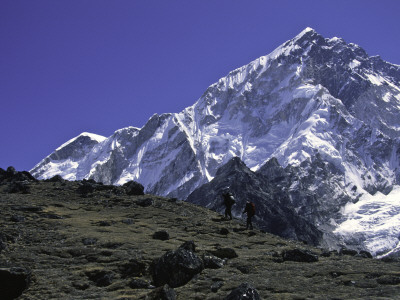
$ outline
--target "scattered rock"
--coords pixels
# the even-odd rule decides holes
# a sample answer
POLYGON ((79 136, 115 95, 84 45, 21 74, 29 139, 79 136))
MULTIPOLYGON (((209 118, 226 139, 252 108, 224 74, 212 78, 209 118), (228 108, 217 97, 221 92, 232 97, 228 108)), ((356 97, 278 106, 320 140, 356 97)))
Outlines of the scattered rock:
POLYGON ((63 217, 56 214, 49 213, 47 214, 41 214, 41 217, 49 219, 63 219, 63 217))
POLYGON ((88 282, 84 282, 76 281, 72 283, 72 286, 77 289, 80 290, 85 290, 89 288, 90 286, 88 282))
POLYGON ((175 251, 169 251, 160 258, 154 261, 152 271, 152 275, 154 283, 157 287, 166 284, 172 287, 176 287, 183 286, 193 278, 193 276, 201 272, 204 268, 203 262, 193 251, 189 250, 188 244, 184 244, 175 251))
POLYGON ((152 239, 164 240, 162 241, 169 240, 170 237, 168 232, 164 230, 160 231, 158 231, 154 233, 152 237, 154 238, 152 239))
POLYGON ((47 182, 51 182, 56 183, 54 182, 63 183, 66 181, 59 175, 56 175, 52 177, 43 181, 47 182))
POLYGON ((32 212, 35 213, 40 212, 44 209, 42 207, 36 206, 17 206, 13 207, 13 210, 28 212, 32 212))
POLYGON ((93 245, 97 243, 98 239, 96 238, 84 238, 83 240, 82 238, 82 243, 87 246, 89 245, 93 245))
POLYGON ((7 241, 6 236, 2 233, 0 233, 0 253, 3 249, 4 251, 7 247, 7 241))
POLYGON ((193 252, 195 252, 196 247, 194 242, 192 241, 187 241, 183 243, 179 248, 187 250, 193 252))
POLYGON ((299 249, 295 248, 297 249, 283 251, 282 254, 283 261, 287 261, 304 262, 317 262, 318 260, 318 255, 307 250, 299 249))
POLYGON ((400 284, 400 276, 386 275, 383 276, 378 278, 377 281, 379 284, 386 285, 396 285, 400 284))
POLYGON ((345 255, 354 256, 358 254, 358 251, 352 249, 342 248, 339 252, 340 255, 345 255))
POLYGON ((10 219, 10 221, 15 222, 24 222, 25 220, 25 218, 23 216, 19 215, 13 215, 10 219))
POLYGON ((231 292, 225 299, 226 300, 259 300, 261 299, 257 290, 249 284, 247 283, 243 283, 238 287, 231 292))
POLYGON ((210 290, 211 288, 211 291, 216 293, 224 284, 223 281, 218 281, 216 282, 215 282, 212 284, 210 290))
POLYGON ((125 189, 127 195, 144 195, 144 186, 139 183, 134 181, 130 181, 126 183, 123 186, 125 189))
POLYGON ((77 191, 80 195, 85 197, 89 194, 94 192, 95 189, 94 189, 93 185, 89 182, 84 182, 80 184, 77 190, 77 191))
POLYGON ((100 270, 93 270, 95 271, 90 271, 86 272, 86 276, 92 281, 99 287, 103 287, 107 286, 111 284, 115 274, 110 271, 100 270))
POLYGON ((30 186, 25 182, 21 182, 17 181, 15 182, 11 182, 8 186, 6 190, 6 192, 11 193, 16 193, 29 194, 30 192, 30 186))
POLYGON ((6 300, 10 299, 14 299, 22 295, 23 291, 28 287, 31 280, 31 272, 25 268, 17 267, 11 268, 0 268, 0 292, 1 298, 6 300))
POLYGON ((131 225, 135 223, 134 222, 131 218, 128 218, 121 221, 121 222, 127 225, 131 225))
POLYGON ((231 248, 218 248, 215 250, 210 251, 212 254, 218 257, 223 259, 227 258, 228 259, 232 259, 238 257, 238 256, 235 250, 231 248))
POLYGON ((27 171, 17 172, 14 167, 10 166, 11 167, 8 167, 6 171, 0 168, 0 183, 15 182, 24 182, 22 181, 31 182, 36 182, 37 180, 28 172, 27 171))
POLYGON ((143 275, 145 273, 146 269, 146 264, 135 259, 131 259, 128 263, 123 264, 119 266, 119 271, 121 275, 122 278, 133 277, 139 277, 143 275))
POLYGON ((225 261, 222 259, 213 255, 209 254, 204 254, 202 258, 203 259, 204 267, 210 269, 218 269, 223 267, 225 261))
POLYGON ((136 201, 135 203, 139 206, 144 207, 148 207, 154 204, 153 203, 153 202, 151 198, 147 198, 145 199, 141 199, 136 201))
POLYGON ((122 246, 123 244, 124 243, 108 242, 102 245, 102 247, 109 249, 116 249, 122 246))
MULTIPOLYGON (((327 250, 326 249, 322 251, 321 256, 324 257, 331 257, 331 256, 333 253, 333 251, 327 250)), ((336 251, 335 251, 336 253, 338 252, 336 251)))
POLYGON ((106 221, 102 220, 104 221, 100 221, 97 223, 99 226, 108 227, 106 226, 111 226, 112 224, 108 221, 106 221))
POLYGON ((226 228, 221 228, 219 232, 221 235, 228 235, 229 234, 229 230, 226 228))
POLYGON ((133 289, 145 289, 149 287, 149 283, 141 279, 134 279, 129 283, 129 287, 133 289))
POLYGON ((358 255, 355 255, 363 258, 373 258, 372 254, 370 252, 362 250, 362 251, 359 252, 358 255))
POLYGON ((242 273, 245 274, 249 274, 250 272, 250 268, 249 266, 245 266, 239 265, 238 267, 237 265, 237 269, 242 273))
POLYGON ((166 284, 167 285, 157 288, 146 297, 146 299, 151 300, 176 300, 176 294, 173 288, 172 288, 166 284))

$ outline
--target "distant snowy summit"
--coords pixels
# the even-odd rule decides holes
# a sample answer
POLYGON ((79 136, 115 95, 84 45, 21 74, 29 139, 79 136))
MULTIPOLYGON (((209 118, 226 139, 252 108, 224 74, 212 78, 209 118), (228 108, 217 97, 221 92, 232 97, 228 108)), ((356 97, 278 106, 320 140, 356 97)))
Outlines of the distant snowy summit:
MULTIPOLYGON (((275 158, 281 166, 297 168, 302 176, 311 176, 317 171, 301 167, 313 163, 317 155, 326 164, 331 175, 322 186, 309 185, 309 189, 329 189, 329 197, 320 192, 317 201, 338 204, 335 211, 330 207, 320 213, 317 226, 324 232, 331 232, 347 217, 345 209, 341 210, 348 202, 356 202, 363 195, 381 193, 388 194, 400 181, 400 67, 384 61, 377 56, 370 57, 361 47, 338 38, 324 38, 311 28, 307 28, 298 35, 277 48, 273 52, 231 72, 209 87, 197 102, 179 113, 153 115, 142 128, 129 127, 118 130, 112 136, 105 138, 89 134, 83 134, 60 147, 34 167, 31 172, 36 178, 47 178, 57 174, 69 179, 91 178, 109 184, 121 184, 132 179, 143 184, 147 192, 184 199, 196 189, 214 178, 218 169, 233 157, 239 157, 252 171, 258 171, 270 158, 275 158)), ((295 211, 304 211, 304 205, 312 205, 304 200, 292 200, 295 211)), ((341 237, 346 244, 346 235, 343 231, 341 237)), ((288 188, 295 190, 297 182, 288 188)))

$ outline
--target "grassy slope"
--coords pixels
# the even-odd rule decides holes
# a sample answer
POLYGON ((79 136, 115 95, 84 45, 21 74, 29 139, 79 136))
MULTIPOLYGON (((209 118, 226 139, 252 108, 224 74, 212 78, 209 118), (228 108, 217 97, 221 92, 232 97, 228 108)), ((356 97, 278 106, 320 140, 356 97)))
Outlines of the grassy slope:
MULTIPOLYGON (((398 262, 387 263, 372 259, 334 255, 319 258, 316 263, 282 262, 278 256, 283 250, 296 248, 309 249, 321 255, 322 250, 254 230, 253 236, 244 230, 244 224, 239 220, 225 221, 215 212, 184 202, 174 202, 164 198, 149 195, 139 196, 116 195, 109 192, 96 192, 86 199, 76 193, 77 183, 71 182, 66 184, 41 182, 32 184, 30 194, 4 194, 5 186, 0 186, 0 232, 16 237, 14 242, 9 240, 6 250, 0 252, 0 267, 15 266, 29 267, 33 273, 32 283, 20 299, 145 299, 152 289, 133 289, 128 286, 132 278, 122 278, 119 267, 134 258, 142 262, 149 268, 151 262, 169 250, 174 250, 185 241, 192 240, 196 243, 198 256, 219 246, 232 248, 238 253, 238 258, 230 259, 222 269, 206 269, 183 287, 175 288, 177 299, 223 299, 234 288, 245 282, 251 283, 259 292, 263 299, 303 299, 307 298, 326 299, 387 299, 400 298, 400 266, 398 262), (105 287, 97 287, 86 275, 97 270, 111 272, 114 277, 111 284, 105 287), (153 239, 152 234, 159 230, 167 230, 171 239, 163 241, 153 239), (149 198, 154 202, 151 206, 141 208, 137 201, 149 198), (211 292, 211 286, 221 280, 223 286, 216 292, 211 292), (23 222, 11 222, 11 216, 25 217, 23 222), (219 232, 223 228, 229 229, 229 234, 224 235, 219 232)), ((151 282, 150 274, 147 270, 140 279, 151 282)))

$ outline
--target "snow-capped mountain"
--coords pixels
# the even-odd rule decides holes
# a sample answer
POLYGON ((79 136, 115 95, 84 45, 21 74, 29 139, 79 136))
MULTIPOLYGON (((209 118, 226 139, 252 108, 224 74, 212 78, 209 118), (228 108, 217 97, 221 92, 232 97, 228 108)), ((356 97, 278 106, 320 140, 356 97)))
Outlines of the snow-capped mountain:
MULTIPOLYGON (((179 113, 155 115, 141 128, 128 127, 119 130, 107 138, 86 134, 80 136, 63 145, 33 168, 31 172, 37 178, 47 178, 57 174, 69 179, 91 178, 109 184, 121 184, 129 180, 135 180, 144 185, 147 192, 181 198, 185 198, 197 188, 213 179, 218 169, 233 157, 238 157, 253 171, 259 170, 272 156, 284 167, 298 168, 299 178, 312 177, 309 172, 317 173, 319 167, 311 168, 317 154, 327 167, 327 183, 310 178, 309 193, 315 192, 322 197, 317 200, 327 204, 319 206, 319 218, 309 217, 320 228, 335 227, 347 217, 346 210, 338 212, 348 201, 357 202, 363 194, 381 192, 386 195, 400 180, 400 67, 384 61, 377 56, 371 57, 360 47, 338 38, 325 39, 311 28, 306 28, 299 35, 283 44, 271 53, 233 71, 208 88, 196 103, 179 113), (336 215, 331 217, 332 207, 336 207, 336 215)), ((300 213, 311 214, 315 212, 305 198, 292 193, 291 200, 295 210, 300 213)), ((294 180, 289 188, 295 192, 300 181, 294 180)))

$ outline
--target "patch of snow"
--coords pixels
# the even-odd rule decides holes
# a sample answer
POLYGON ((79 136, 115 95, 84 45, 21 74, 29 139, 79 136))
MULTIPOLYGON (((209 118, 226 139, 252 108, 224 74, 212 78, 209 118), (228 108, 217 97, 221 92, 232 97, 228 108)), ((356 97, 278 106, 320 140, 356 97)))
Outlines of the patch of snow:
POLYGON ((385 82, 385 79, 379 75, 377 74, 367 73, 366 75, 368 79, 371 83, 375 85, 380 86, 385 82))
POLYGON ((349 67, 352 69, 359 67, 361 64, 361 62, 355 59, 353 59, 353 61, 349 63, 349 67))
POLYGON ((360 199, 357 203, 350 203, 345 206, 342 211, 344 221, 338 225, 334 233, 344 238, 344 240, 354 238, 355 235, 361 238, 360 242, 375 256, 384 255, 399 245, 400 229, 400 186, 395 186, 393 190, 387 196, 379 192, 374 195, 366 193, 360 199))

